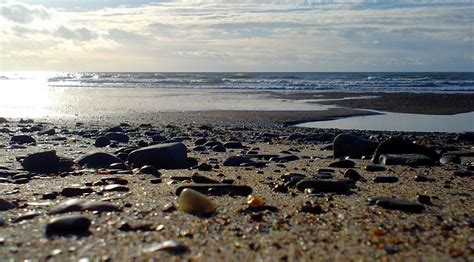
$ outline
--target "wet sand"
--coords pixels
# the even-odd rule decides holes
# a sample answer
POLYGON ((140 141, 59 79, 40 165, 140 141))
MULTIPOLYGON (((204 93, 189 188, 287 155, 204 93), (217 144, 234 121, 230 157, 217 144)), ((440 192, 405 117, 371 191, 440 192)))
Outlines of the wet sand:
POLYGON ((474 93, 468 93, 459 94, 453 93, 370 93, 330 92, 302 92, 298 93, 292 92, 275 92, 271 94, 274 98, 293 100, 308 100, 315 99, 319 101, 313 103, 328 105, 335 105, 348 108, 367 109, 391 112, 402 113, 426 114, 441 115, 446 115, 470 112, 474 111, 474 93), (366 96, 372 96, 369 98, 366 96))

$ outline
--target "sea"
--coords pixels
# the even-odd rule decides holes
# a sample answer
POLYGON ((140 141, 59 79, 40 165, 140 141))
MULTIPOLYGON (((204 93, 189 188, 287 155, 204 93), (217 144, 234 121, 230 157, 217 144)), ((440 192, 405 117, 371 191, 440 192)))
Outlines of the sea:
MULTIPOLYGON (((179 73, 143 72, 0 72, 0 116, 15 118, 62 118, 81 119, 92 117, 116 116, 146 113, 154 113, 176 111, 236 110, 252 110, 256 111, 269 110, 326 110, 336 106, 311 103, 307 101, 278 99, 268 94, 274 92, 361 92, 373 97, 379 92, 444 93, 474 93, 474 72, 456 73, 385 73, 381 72, 335 73, 293 72, 269 72, 179 73)), ((456 132, 474 131, 474 112, 448 116, 434 116, 415 114, 396 114, 388 112, 379 112, 380 116, 348 118, 322 122, 303 123, 301 127, 318 128, 364 129, 372 130, 405 131, 456 132)))
POLYGON ((57 72, 0 72, 0 84, 4 85, 7 80, 36 80, 40 79, 46 81, 49 87, 88 87, 139 88, 172 88, 205 89, 260 90, 292 90, 325 91, 376 92, 474 92, 474 72, 456 73, 371 73, 366 72, 354 73, 291 72, 221 73, 170 73, 148 72, 81 72, 77 73, 57 72))

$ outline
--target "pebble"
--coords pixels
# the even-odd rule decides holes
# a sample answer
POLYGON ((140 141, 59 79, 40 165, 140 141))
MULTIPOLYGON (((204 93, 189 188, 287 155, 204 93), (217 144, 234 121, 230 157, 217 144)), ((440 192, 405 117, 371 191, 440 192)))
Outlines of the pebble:
POLYGON ((419 194, 421 195, 417 195, 418 202, 422 204, 426 204, 428 205, 432 204, 431 199, 431 197, 427 195, 425 195, 419 194))
POLYGON ((85 202, 82 206, 82 210, 84 211, 88 211, 103 212, 120 212, 123 210, 122 209, 114 204, 108 202, 100 201, 87 201, 89 202, 85 202))
POLYGON ((116 141, 122 143, 128 143, 129 141, 129 136, 125 134, 122 132, 109 132, 104 135, 104 136, 110 140, 112 141, 116 141))
POLYGON ((333 162, 329 164, 329 167, 344 168, 353 168, 355 166, 355 162, 354 161, 345 159, 346 160, 341 160, 333 162))
POLYGON ((394 183, 399 181, 399 178, 394 176, 378 176, 373 179, 374 184, 375 183, 394 183))
POLYGON ((175 255, 177 255, 189 252, 189 248, 177 240, 168 240, 163 242, 154 244, 144 249, 143 250, 144 253, 150 253, 158 251, 166 251, 175 255))
POLYGON ((161 175, 161 174, 157 168, 151 165, 143 165, 138 171, 138 173, 143 174, 151 175, 155 177, 160 177, 161 175))
POLYGON ((179 210, 187 212, 202 212, 207 213, 215 211, 215 206, 211 200, 206 196, 192 189, 186 188, 181 191, 179 195, 178 204, 179 210))
POLYGON ((474 175, 474 172, 473 171, 465 170, 457 170, 453 172, 453 175, 459 177, 470 177, 474 175))
POLYGON ((188 188, 200 192, 204 194, 217 194, 215 195, 230 194, 240 196, 246 196, 250 195, 253 191, 251 187, 243 185, 220 184, 190 184, 181 186, 176 189, 176 195, 180 195, 183 190, 188 188))
POLYGON ((260 197, 252 195, 249 195, 247 199, 247 204, 251 207, 256 207, 263 206, 265 203, 264 199, 260 197))
POLYGON ((36 144, 36 141, 32 136, 28 135, 14 135, 16 136, 12 136, 10 140, 10 143, 23 144, 36 144))
POLYGON ((426 166, 432 165, 435 163, 433 160, 426 156, 418 154, 382 154, 379 158, 379 163, 383 165, 428 165, 426 166))
POLYGON ((379 165, 366 165, 364 169, 369 172, 379 172, 384 171, 387 169, 383 166, 379 165))
POLYGON ((61 214, 65 213, 82 211, 83 207, 87 202, 87 200, 83 199, 71 199, 66 201, 59 204, 51 209, 48 213, 51 214, 61 214))
POLYGON ((15 223, 17 223, 23 221, 32 219, 38 216, 41 216, 42 214, 41 212, 33 211, 20 215, 12 221, 15 223))
POLYGON ((84 194, 91 193, 93 192, 92 188, 88 187, 66 187, 65 189, 64 187, 60 194, 63 196, 67 197, 71 197, 80 196, 84 194))
POLYGON ((111 154, 103 152, 92 152, 78 158, 75 161, 78 165, 85 166, 93 168, 108 168, 111 164, 115 163, 122 162, 122 160, 115 156, 111 154))
POLYGON ((351 179, 355 181, 365 181, 365 178, 356 171, 357 170, 351 169, 347 169, 344 174, 344 178, 346 178, 351 179))
POLYGON ((455 155, 443 155, 439 160, 442 165, 448 164, 450 163, 457 164, 461 164, 461 158, 459 156, 455 155))
POLYGON ((240 166, 243 164, 253 163, 254 161, 249 158, 250 157, 244 156, 231 156, 227 158, 226 158, 223 163, 223 166, 240 166))
POLYGON ((104 192, 128 192, 130 190, 128 186, 117 184, 109 184, 111 185, 106 185, 103 189, 104 192))
POLYGON ((375 202, 376 205, 381 207, 387 209, 399 210, 407 212, 419 213, 423 211, 425 208, 423 205, 410 201, 403 199, 379 197, 381 198, 375 198, 370 202, 375 202))
POLYGON ((421 145, 415 144, 408 140, 401 138, 397 137, 393 137, 380 143, 373 155, 372 162, 375 163, 379 163, 381 155, 386 154, 412 154, 423 155, 427 157, 432 161, 437 161, 439 158, 438 154, 432 149, 421 145))
POLYGON ((244 147, 240 141, 231 141, 224 143, 223 146, 228 149, 239 149, 244 148, 244 147))
POLYGON ((104 136, 100 136, 95 140, 94 145, 97 147, 105 147, 111 144, 110 139, 104 136))
POLYGON ((360 138, 350 133, 344 133, 346 134, 341 134, 335 137, 333 141, 333 154, 334 158, 344 157, 348 156, 352 158, 360 158, 363 156, 369 156, 373 154, 379 143, 360 138))
POLYGON ((44 128, 39 131, 38 130, 38 135, 49 135, 51 136, 56 134, 56 130, 54 128, 48 127, 44 127, 44 128))
POLYGON ((340 194, 344 194, 348 192, 351 184, 354 184, 348 180, 322 180, 309 178, 305 178, 296 184, 296 188, 300 191, 305 191, 305 189, 310 188, 320 192, 332 192, 340 194))
POLYGON ((191 176, 191 180, 195 183, 200 184, 222 184, 219 181, 212 179, 209 178, 198 174, 194 174, 191 176))
POLYGON ((59 171, 60 166, 60 160, 53 149, 49 151, 39 152, 30 154, 25 158, 23 160, 21 164, 24 169, 31 172, 47 173, 51 173, 59 171))
POLYGON ((300 207, 300 211, 302 212, 314 214, 321 214, 325 212, 322 207, 321 205, 313 203, 312 201, 307 201, 300 207))
POLYGON ((188 167, 187 150, 186 146, 180 142, 174 143, 168 143, 150 146, 138 149, 131 152, 128 156, 128 162, 135 167, 141 167, 145 165, 152 165, 159 169, 180 169, 188 167))
POLYGON ((50 237, 58 235, 89 235, 89 228, 91 224, 91 220, 85 216, 79 215, 68 215, 66 216, 56 217, 52 219, 47 223, 46 228, 46 235, 50 237))
POLYGON ((6 200, 2 198, 0 198, 0 211, 5 211, 16 208, 16 205, 7 200, 6 200))

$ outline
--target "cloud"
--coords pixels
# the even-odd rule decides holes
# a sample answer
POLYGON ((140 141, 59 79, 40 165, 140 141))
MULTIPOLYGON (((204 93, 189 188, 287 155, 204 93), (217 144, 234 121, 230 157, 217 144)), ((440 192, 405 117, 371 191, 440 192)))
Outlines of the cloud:
POLYGON ((42 16, 35 12, 20 22, 2 14, 2 27, 0 33, 6 44, 0 57, 15 53, 36 53, 47 60, 55 61, 53 70, 67 70, 74 67, 78 58, 95 69, 103 71, 127 70, 133 71, 354 71, 456 70, 461 71, 472 70, 472 26, 474 22, 472 1, 388 0, 221 0, 207 1, 197 0, 165 1, 64 1, 28 0, 21 4, 8 2, 1 7, 10 9, 17 4, 29 10, 43 10, 49 16, 42 16), (57 59, 56 49, 62 50, 64 59, 57 59), (49 46, 40 51, 36 46, 49 46), (21 40, 29 44, 20 44, 21 40))
POLYGON ((14 22, 22 24, 26 24, 34 22, 36 20, 45 20, 50 19, 51 15, 48 10, 41 6, 26 5, 19 3, 15 3, 10 5, 6 4, 4 5, 0 5, 0 11, 1 17, 14 22))
POLYGON ((99 36, 98 34, 84 27, 83 27, 76 29, 70 29, 64 26, 60 26, 57 30, 54 35, 65 39, 75 40, 84 41, 89 41, 98 38, 99 36))

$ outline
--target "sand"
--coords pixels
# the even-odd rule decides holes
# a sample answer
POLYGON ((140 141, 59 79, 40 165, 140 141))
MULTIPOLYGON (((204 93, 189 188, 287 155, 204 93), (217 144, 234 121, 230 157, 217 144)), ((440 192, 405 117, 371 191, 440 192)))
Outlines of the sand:
MULTIPOLYGON (((37 125, 40 120, 30 124, 20 124, 17 119, 10 119, 9 123, 0 124, 0 128, 8 128, 0 133, 0 165, 13 170, 22 169, 15 157, 54 148, 59 155, 73 159, 92 151, 116 152, 117 148, 97 148, 93 145, 94 137, 81 136, 79 131, 101 130, 126 122, 131 140, 127 145, 136 145, 139 140, 151 141, 143 132, 154 129, 168 138, 181 137, 188 149, 192 149, 199 133, 207 132, 209 140, 227 141, 239 140, 248 148, 253 148, 260 154, 276 154, 288 150, 298 156, 298 160, 279 164, 270 161, 265 168, 221 166, 227 156, 241 154, 241 149, 231 149, 224 153, 209 151, 204 153, 191 151, 187 154, 204 164, 215 158, 218 165, 210 171, 199 171, 194 169, 162 170, 161 183, 153 184, 150 177, 142 175, 114 175, 106 170, 83 170, 78 166, 74 172, 61 175, 53 174, 31 176, 27 184, 1 183, 0 197, 18 204, 17 208, 0 212, 0 216, 5 223, 0 232, 0 260, 46 260, 63 261, 87 258, 91 261, 170 260, 221 261, 344 261, 351 260, 374 261, 386 260, 395 261, 467 261, 472 259, 474 250, 473 225, 473 177, 454 177, 452 171, 466 169, 465 163, 473 162, 473 157, 462 157, 463 164, 450 164, 426 167, 392 166, 381 172, 369 172, 363 169, 370 160, 355 159, 355 168, 367 181, 357 183, 350 194, 308 194, 292 188, 285 194, 271 190, 284 173, 297 172, 310 177, 333 161, 331 150, 323 150, 340 130, 324 130, 297 128, 285 124, 364 113, 347 109, 338 109, 328 114, 308 111, 268 111, 264 112, 230 111, 175 112, 120 115, 84 119, 85 126, 75 126, 80 119, 48 119, 48 125, 55 128, 57 136, 41 136, 34 132, 21 132, 33 135, 38 140, 38 145, 15 149, 7 149, 12 133, 20 133, 19 128, 37 125), (186 182, 172 182, 171 176, 190 176, 196 172, 213 179, 233 179, 235 184, 252 186, 255 195, 264 199, 266 205, 276 207, 277 211, 248 211, 245 197, 231 196, 209 196, 217 207, 216 212, 207 218, 179 211, 163 212, 166 203, 176 203, 175 189, 186 182), (41 200, 45 193, 58 192, 66 186, 87 186, 94 192, 77 197, 92 200, 104 200, 123 208, 122 212, 103 213, 83 212, 92 222, 90 236, 47 238, 44 227, 53 216, 47 213, 52 207, 71 198, 60 196, 53 200, 41 200), (404 198, 416 202, 418 193, 431 196, 432 205, 425 205, 426 210, 418 214, 386 209, 368 204, 367 198, 380 196, 404 198), (129 192, 101 192, 101 187, 90 185, 105 176, 117 176, 128 180, 129 192), (145 252, 152 245, 170 239, 180 240, 190 250, 180 254, 173 254, 166 251, 145 252), (119 229, 124 222, 149 225, 151 230, 126 232, 119 229), (325 212, 318 214, 301 212, 301 207, 307 200, 320 205, 325 212), (399 182, 386 184, 373 183, 373 177, 391 174, 399 178, 399 182), (13 222, 16 217, 31 211, 39 211, 42 215, 17 223, 13 222), (288 136, 297 134, 306 137, 327 135, 326 139, 306 140, 293 140, 288 136), (418 173, 433 178, 434 182, 415 182, 414 178, 418 173), (147 122, 153 127, 139 127, 147 122)), ((472 150, 473 143, 455 139, 457 134, 352 131, 352 133, 380 142, 395 134, 402 135, 421 144, 432 145, 451 150, 472 150)), ((346 168, 334 168, 334 178, 342 178, 346 168)))

